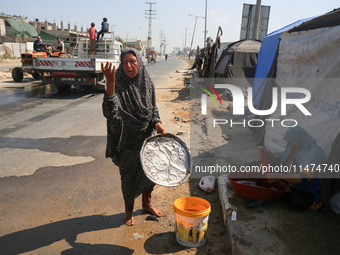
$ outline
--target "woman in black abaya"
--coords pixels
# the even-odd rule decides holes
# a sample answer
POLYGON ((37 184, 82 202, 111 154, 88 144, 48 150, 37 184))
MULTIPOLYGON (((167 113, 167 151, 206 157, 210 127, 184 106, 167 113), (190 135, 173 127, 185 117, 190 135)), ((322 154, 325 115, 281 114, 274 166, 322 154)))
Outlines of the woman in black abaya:
POLYGON ((151 205, 151 193, 155 184, 150 181, 144 173, 140 161, 139 154, 144 140, 151 135, 154 129, 159 133, 165 134, 165 130, 161 123, 155 97, 155 92, 154 85, 143 63, 140 59, 138 54, 134 49, 129 49, 122 52, 121 57, 121 62, 116 72, 111 63, 102 64, 102 70, 107 80, 103 104, 103 113, 107 120, 107 140, 106 157, 110 157, 119 168, 121 177, 122 192, 124 198, 126 215, 125 220, 125 224, 130 226, 134 224, 133 211, 134 203, 134 199, 142 193, 142 203, 143 209, 148 211, 159 217, 162 216, 162 212, 151 205))

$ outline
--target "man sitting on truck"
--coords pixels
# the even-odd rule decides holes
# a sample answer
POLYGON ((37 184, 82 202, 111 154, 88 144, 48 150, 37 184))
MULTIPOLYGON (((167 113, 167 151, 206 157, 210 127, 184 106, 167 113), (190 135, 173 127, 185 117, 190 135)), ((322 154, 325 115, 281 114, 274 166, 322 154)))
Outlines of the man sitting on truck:
POLYGON ((40 35, 39 37, 38 35, 37 40, 34 41, 34 45, 33 46, 34 52, 39 52, 43 51, 44 47, 43 46, 43 40, 42 42, 40 35))
POLYGON ((101 24, 101 29, 97 35, 97 40, 98 42, 99 38, 101 34, 101 39, 103 38, 104 34, 105 33, 109 32, 109 23, 107 22, 107 18, 103 18, 103 22, 101 24))
POLYGON ((64 52, 64 44, 58 36, 57 38, 57 45, 54 50, 54 51, 63 52, 64 52))

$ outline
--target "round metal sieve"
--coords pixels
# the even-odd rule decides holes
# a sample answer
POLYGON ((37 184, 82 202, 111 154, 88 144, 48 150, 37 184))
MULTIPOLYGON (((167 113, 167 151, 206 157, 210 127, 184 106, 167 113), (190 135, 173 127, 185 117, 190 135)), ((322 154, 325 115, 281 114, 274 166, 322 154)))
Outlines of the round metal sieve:
POLYGON ((150 137, 145 140, 140 153, 141 163, 146 176, 154 183, 164 186, 178 186, 187 180, 190 176, 192 165, 192 158, 188 147, 184 141, 174 134, 167 133, 162 137, 160 134, 150 137))

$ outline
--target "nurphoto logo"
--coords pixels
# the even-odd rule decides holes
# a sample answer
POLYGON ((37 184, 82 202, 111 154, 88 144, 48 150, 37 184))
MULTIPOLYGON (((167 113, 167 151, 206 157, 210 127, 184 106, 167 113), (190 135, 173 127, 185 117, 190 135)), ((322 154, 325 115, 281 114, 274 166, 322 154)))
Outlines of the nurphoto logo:
MULTIPOLYGON (((283 87, 280 89, 281 115, 284 116, 287 114, 287 105, 295 105, 304 115, 309 116, 313 115, 302 105, 306 103, 311 99, 311 95, 310 91, 304 88, 290 87, 283 87)), ((197 82, 212 90, 219 100, 222 107, 221 98, 215 89, 228 89, 231 93, 233 97, 233 115, 245 115, 244 106, 245 97, 242 90, 237 86, 230 84, 215 84, 215 88, 207 84, 201 82, 197 82)), ((285 119, 281 120, 277 119, 265 119, 265 121, 261 119, 251 119, 246 122, 245 118, 242 122, 233 122, 232 120, 222 119, 214 119, 213 126, 230 123, 231 127, 236 124, 246 126, 247 123, 249 127, 260 127, 264 125, 266 120, 274 128, 274 123, 280 121, 281 125, 285 127, 295 126, 298 125, 297 121, 293 119, 285 119), (289 122, 293 122, 294 124, 288 125, 289 122)), ((277 110, 279 98, 278 93, 278 87, 272 87, 272 104, 269 109, 261 110, 255 108, 253 104, 252 97, 248 96, 248 107, 250 112, 255 115, 262 116, 269 116, 277 110)), ((216 101, 212 94, 207 89, 199 87, 200 89, 206 92, 206 94, 201 94, 201 115, 207 115, 207 94, 213 99, 215 105, 217 105, 216 101)), ((253 95, 252 94, 252 88, 248 86, 248 95, 253 95)))

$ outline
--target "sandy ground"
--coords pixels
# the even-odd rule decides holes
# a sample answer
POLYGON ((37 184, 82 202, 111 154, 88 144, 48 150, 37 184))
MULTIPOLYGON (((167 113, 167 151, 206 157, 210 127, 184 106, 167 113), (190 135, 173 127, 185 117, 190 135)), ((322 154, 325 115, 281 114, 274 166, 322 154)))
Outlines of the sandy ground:
MULTIPOLYGON (((198 185, 199 179, 190 178, 188 181, 180 186, 172 188, 156 186, 153 196, 154 205, 162 209, 165 215, 161 222, 168 222, 163 226, 158 226, 153 222, 147 223, 156 227, 150 232, 144 234, 152 235, 157 241, 158 245, 148 245, 147 241, 144 246, 147 254, 230 254, 230 249, 226 229, 223 223, 223 215, 221 209, 221 205, 217 189, 209 194, 199 189, 198 185), (199 248, 192 248, 188 249, 178 244, 175 239, 173 231, 175 219, 174 220, 173 203, 176 199, 185 196, 195 196, 203 198, 210 202, 212 210, 209 217, 207 236, 207 243, 203 246, 199 248)), ((182 139, 190 146, 190 101, 188 98, 190 95, 190 89, 183 83, 184 79, 192 77, 191 73, 174 72, 170 75, 168 80, 165 80, 161 87, 156 88, 157 105, 160 111, 160 115, 164 126, 169 133, 177 134, 182 139)), ((181 72, 186 70, 177 70, 181 72)))

